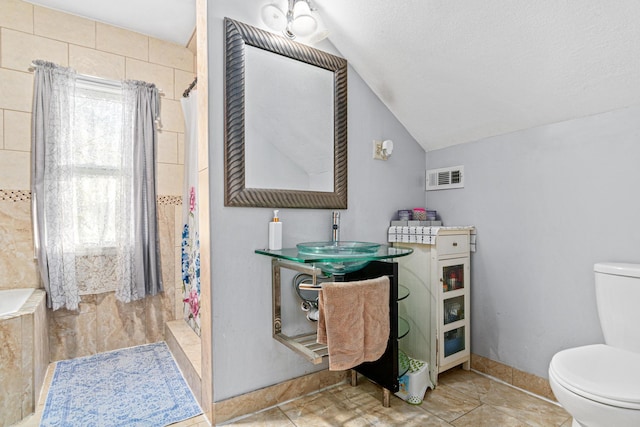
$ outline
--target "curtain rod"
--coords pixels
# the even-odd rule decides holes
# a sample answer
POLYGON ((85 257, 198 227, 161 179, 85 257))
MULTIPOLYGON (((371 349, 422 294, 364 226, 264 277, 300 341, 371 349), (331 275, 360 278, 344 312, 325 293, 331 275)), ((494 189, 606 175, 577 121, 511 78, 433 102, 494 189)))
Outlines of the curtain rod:
MULTIPOLYGON (((116 88, 122 88, 122 82, 117 80, 110 79, 101 77, 78 73, 77 75, 80 80, 82 80, 100 84, 116 88)), ((33 63, 31 63, 27 71, 34 72, 37 65, 33 63)), ((163 96, 164 92, 159 88, 157 88, 159 95, 163 96)))
POLYGON ((193 81, 183 93, 183 97, 186 98, 188 97, 190 93, 196 85, 197 83, 197 77, 195 77, 193 81))

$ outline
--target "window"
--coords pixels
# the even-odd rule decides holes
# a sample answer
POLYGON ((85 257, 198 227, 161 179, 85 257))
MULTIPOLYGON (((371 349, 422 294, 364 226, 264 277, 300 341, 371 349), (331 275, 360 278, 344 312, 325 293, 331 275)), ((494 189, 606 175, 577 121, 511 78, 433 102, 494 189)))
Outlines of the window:
POLYGON ((72 180, 75 220, 74 241, 79 252, 90 253, 103 248, 112 248, 116 246, 116 208, 119 204, 117 200, 123 190, 123 164, 122 127, 123 103, 121 90, 114 91, 105 86, 81 82, 76 87, 73 105, 74 124, 71 137, 72 147, 71 164, 67 166, 73 169, 72 180))
POLYGON ((78 75, 74 70, 41 60, 35 60, 32 146, 32 197, 34 217, 34 236, 40 276, 47 293, 49 306, 55 310, 62 307, 77 310, 81 295, 106 292, 114 288, 118 301, 127 302, 163 291, 158 244, 155 183, 155 143, 157 139, 155 123, 159 113, 158 91, 154 84, 137 81, 111 81, 78 75))

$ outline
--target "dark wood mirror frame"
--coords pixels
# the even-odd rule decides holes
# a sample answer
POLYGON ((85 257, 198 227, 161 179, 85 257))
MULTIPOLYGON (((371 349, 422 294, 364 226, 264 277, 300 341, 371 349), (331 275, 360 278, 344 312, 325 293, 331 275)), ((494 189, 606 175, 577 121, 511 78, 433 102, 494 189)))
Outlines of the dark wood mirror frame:
POLYGON ((225 17, 225 160, 224 164, 225 190, 225 206, 246 207, 314 208, 347 209, 347 60, 240 22, 225 17), (258 48, 321 68, 332 71, 334 76, 334 192, 327 192, 275 189, 245 188, 245 45, 258 48))

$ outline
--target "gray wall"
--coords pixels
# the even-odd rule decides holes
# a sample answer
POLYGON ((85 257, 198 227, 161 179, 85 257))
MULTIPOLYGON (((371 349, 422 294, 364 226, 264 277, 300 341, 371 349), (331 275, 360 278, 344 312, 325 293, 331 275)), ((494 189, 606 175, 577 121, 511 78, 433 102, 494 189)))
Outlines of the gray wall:
POLYGON ((640 180, 640 106, 495 137, 427 153, 427 169, 459 165, 465 166, 465 189, 427 192, 427 205, 439 211, 446 224, 472 224, 477 226, 478 248, 472 259, 472 352, 546 378, 549 360, 560 349, 604 341, 598 319, 594 290, 593 264, 599 261, 640 262, 640 200, 638 187, 640 180))
MULTIPOLYGON (((251 208, 228 208, 223 206, 223 144, 224 140, 223 57, 223 17, 227 16, 255 26, 261 26, 258 17, 263 1, 247 1, 223 0, 208 3, 210 91, 209 106, 211 194, 212 295, 214 402, 290 379, 326 367, 313 365, 271 338, 271 300, 270 259, 253 253, 255 249, 266 247, 268 223, 271 217, 271 209, 251 208)), ((348 209, 342 212, 341 239, 346 240, 362 240, 384 243, 389 220, 397 209, 414 207, 424 202, 425 153, 351 68, 348 75, 349 90, 348 209), (388 162, 372 160, 372 139, 394 139, 396 149, 388 162)), ((284 209, 279 213, 283 224, 283 246, 290 247, 299 242, 330 239, 331 210, 304 210, 284 209)), ((290 286, 285 285, 290 294, 284 296, 283 317, 298 319, 305 325, 298 302, 293 299, 290 286)), ((333 49, 326 42, 321 49, 333 49)))

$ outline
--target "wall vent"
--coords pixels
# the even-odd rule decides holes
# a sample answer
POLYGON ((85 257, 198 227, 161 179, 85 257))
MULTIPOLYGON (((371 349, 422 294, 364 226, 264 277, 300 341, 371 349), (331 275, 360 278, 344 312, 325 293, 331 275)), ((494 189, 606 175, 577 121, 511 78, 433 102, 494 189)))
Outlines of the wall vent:
POLYGON ((426 175, 426 191, 460 188, 464 188, 464 166, 455 166, 453 167, 427 170, 426 175))

